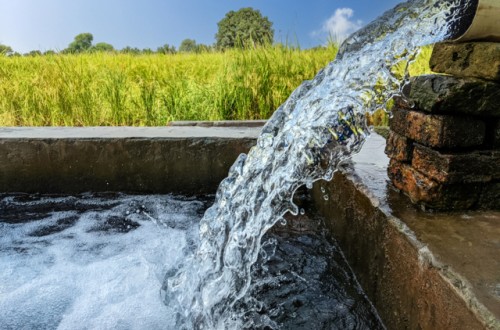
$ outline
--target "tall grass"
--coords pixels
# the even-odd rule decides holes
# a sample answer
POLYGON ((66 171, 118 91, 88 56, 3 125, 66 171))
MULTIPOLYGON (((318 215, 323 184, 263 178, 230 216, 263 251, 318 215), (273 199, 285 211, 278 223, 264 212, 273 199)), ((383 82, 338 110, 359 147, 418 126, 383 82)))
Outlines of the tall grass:
POLYGON ((137 56, 124 54, 51 55, 40 57, 0 57, 0 126, 49 126, 164 125, 174 120, 267 119, 303 80, 310 79, 336 55, 337 47, 332 43, 329 47, 310 50, 279 46, 242 50, 233 50, 217 53, 162 55, 158 54, 137 56))

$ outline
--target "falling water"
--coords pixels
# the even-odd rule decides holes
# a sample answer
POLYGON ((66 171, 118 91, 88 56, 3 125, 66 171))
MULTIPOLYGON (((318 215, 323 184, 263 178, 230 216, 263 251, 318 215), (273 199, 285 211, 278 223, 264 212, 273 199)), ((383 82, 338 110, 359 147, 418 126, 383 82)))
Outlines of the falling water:
POLYGON ((414 0, 399 5, 353 35, 343 43, 337 57, 311 81, 304 82, 274 114, 263 129, 255 147, 246 155, 240 155, 219 187, 214 205, 207 211, 200 224, 198 247, 194 254, 177 269, 167 274, 163 291, 165 303, 177 316, 177 329, 217 329, 251 327, 253 324, 244 324, 234 306, 244 298, 251 284, 251 268, 258 257, 263 234, 288 212, 297 213, 292 197, 297 188, 303 185, 311 187, 314 181, 321 179, 330 180, 338 164, 360 149, 368 133, 364 114, 385 107, 388 101, 399 94, 407 79, 407 71, 399 75, 394 68, 397 64, 407 65, 418 53, 418 47, 447 39, 459 32, 460 26, 455 24, 467 7, 473 11, 475 3, 465 0, 414 0))

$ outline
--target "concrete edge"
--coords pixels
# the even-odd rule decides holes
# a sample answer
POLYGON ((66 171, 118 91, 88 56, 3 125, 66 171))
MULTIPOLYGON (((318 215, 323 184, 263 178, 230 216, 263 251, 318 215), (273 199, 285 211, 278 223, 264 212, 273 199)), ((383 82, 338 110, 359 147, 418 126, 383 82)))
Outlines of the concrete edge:
POLYGON ((319 212, 323 216, 331 234, 339 243, 348 261, 365 291, 389 329, 417 328, 428 329, 500 329, 500 322, 475 296, 469 283, 449 266, 443 264, 425 244, 418 240, 414 232, 400 219, 392 214, 364 184, 353 171, 336 172, 332 182, 319 181, 315 183, 312 193, 314 202, 319 212), (327 203, 323 197, 327 193, 330 197, 327 203))
POLYGON ((255 144, 261 128, 250 128, 216 127, 210 128, 188 127, 164 128, 109 128, 0 128, 0 191, 6 193, 51 193, 68 194, 90 192, 163 193, 178 193, 190 195, 214 193, 222 179, 226 177, 229 169, 239 155, 247 152, 255 144))

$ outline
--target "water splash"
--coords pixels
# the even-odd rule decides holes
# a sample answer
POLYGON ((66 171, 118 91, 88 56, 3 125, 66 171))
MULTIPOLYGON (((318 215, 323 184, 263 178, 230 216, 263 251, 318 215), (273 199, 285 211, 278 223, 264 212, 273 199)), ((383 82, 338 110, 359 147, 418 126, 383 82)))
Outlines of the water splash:
POLYGON ((178 329, 223 329, 244 327, 233 306, 244 298, 251 284, 251 267, 258 258, 262 236, 287 212, 298 214, 298 207, 291 202, 295 190, 302 185, 311 186, 314 181, 321 179, 330 180, 339 163, 360 149, 368 133, 363 114, 386 107, 387 102, 395 96, 399 95, 408 78, 407 70, 402 74, 393 69, 396 65, 413 60, 418 53, 418 47, 452 37, 463 9, 474 6, 473 0, 414 0, 399 5, 353 35, 343 43, 336 60, 332 62, 311 81, 304 82, 274 114, 263 129, 256 146, 246 155, 240 155, 219 187, 215 203, 206 213, 200 224, 200 241, 196 252, 177 270, 167 275, 163 291, 165 303, 176 309, 178 329))

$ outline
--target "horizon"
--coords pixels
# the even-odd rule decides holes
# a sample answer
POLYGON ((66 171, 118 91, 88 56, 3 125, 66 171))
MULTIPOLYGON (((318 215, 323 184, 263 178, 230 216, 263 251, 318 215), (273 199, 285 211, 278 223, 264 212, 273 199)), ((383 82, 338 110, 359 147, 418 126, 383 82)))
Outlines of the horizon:
POLYGON ((132 0, 109 0, 104 3, 100 0, 75 1, 69 2, 62 0, 47 0, 42 3, 36 0, 0 0, 0 44, 11 47, 14 52, 27 53, 34 50, 47 51, 62 51, 73 41, 75 36, 81 33, 91 33, 94 37, 94 44, 101 42, 109 43, 118 50, 128 47, 154 50, 166 44, 173 46, 178 49, 181 42, 186 39, 194 39, 197 44, 214 45, 218 22, 231 10, 236 11, 242 8, 251 7, 259 11, 273 23, 274 35, 274 42, 288 44, 308 48, 324 45, 332 35, 340 41, 402 1, 396 0, 382 0, 375 4, 368 0, 351 1, 345 0, 314 0, 306 4, 299 2, 290 3, 283 0, 276 0, 271 3, 265 0, 244 1, 240 0, 224 0, 214 3, 208 3, 197 0, 171 0, 163 2, 159 0, 151 0, 140 3, 132 0))
POLYGON ((0 44, 11 47, 14 52, 25 53, 35 50, 46 51, 50 50, 59 51, 64 49, 73 41, 75 36, 81 33, 91 33, 94 37, 94 44, 101 42, 109 43, 118 50, 127 47, 155 50, 166 44, 178 48, 183 39, 193 39, 199 44, 214 45, 217 24, 229 11, 249 7, 258 10, 273 23, 274 35, 274 42, 295 45, 306 49, 325 44, 331 34, 341 39, 368 23, 402 1, 396 0, 381 0, 374 4, 371 0, 350 1, 346 0, 316 0, 308 4, 298 2, 255 0, 251 2, 240 0, 223 0, 213 3, 209 3, 198 0, 171 0, 167 1, 153 0, 141 2, 130 0, 110 0, 103 2, 99 0, 76 1, 48 0, 42 2, 35 0, 0 0, 0 44))

